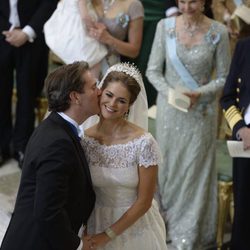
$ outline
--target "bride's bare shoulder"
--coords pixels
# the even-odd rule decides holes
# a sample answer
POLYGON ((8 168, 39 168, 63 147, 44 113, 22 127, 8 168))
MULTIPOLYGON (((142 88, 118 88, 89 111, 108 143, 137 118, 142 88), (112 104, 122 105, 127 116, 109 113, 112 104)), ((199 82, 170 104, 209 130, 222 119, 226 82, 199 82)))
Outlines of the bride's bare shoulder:
POLYGON ((131 140, 132 139, 139 137, 146 133, 146 131, 142 128, 132 123, 128 122, 129 132, 131 140))
POLYGON ((94 137, 94 139, 97 135, 97 125, 95 125, 89 128, 84 131, 84 135, 88 136, 89 137, 94 137))

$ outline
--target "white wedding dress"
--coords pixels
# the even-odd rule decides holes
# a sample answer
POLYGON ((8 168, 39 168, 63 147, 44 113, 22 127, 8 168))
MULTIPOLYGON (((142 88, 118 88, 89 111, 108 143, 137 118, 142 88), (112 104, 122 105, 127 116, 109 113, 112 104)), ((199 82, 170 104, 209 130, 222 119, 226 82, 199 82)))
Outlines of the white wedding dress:
MULTIPOLYGON (((160 156, 158 147, 155 140, 150 133, 146 133, 141 136, 132 140, 127 143, 107 146, 100 143, 93 138, 85 136, 82 143, 89 165, 94 188, 96 195, 96 204, 88 223, 87 228, 88 234, 95 234, 103 232, 120 218, 131 206, 137 198, 137 191, 139 179, 138 172, 138 167, 148 167, 154 165, 159 164, 160 156)), ((159 212, 157 201, 153 200, 151 208, 131 226, 120 235, 108 243, 102 248, 97 248, 104 250, 167 250, 165 224, 159 212)))

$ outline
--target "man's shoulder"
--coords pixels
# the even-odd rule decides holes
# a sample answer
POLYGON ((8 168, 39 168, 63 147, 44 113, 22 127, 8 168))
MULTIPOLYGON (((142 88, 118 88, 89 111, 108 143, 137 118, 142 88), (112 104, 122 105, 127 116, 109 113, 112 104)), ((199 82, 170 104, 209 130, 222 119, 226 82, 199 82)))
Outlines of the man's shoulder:
POLYGON ((237 45, 240 47, 245 47, 249 49, 250 49, 250 36, 246 38, 244 38, 239 40, 237 45))
POLYGON ((69 136, 67 136, 66 129, 65 130, 66 125, 63 119, 57 114, 50 114, 49 116, 40 123, 34 131, 32 136, 34 140, 39 140, 42 142, 52 142, 57 140, 61 138, 62 139, 64 138, 69 139, 69 136))

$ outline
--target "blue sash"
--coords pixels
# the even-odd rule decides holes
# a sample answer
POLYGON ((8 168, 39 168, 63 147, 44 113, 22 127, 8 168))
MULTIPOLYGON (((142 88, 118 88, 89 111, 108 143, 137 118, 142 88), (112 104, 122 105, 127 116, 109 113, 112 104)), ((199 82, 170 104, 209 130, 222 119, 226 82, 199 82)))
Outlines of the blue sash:
MULTIPOLYGON (((167 48, 170 60, 176 71, 182 80, 189 89, 194 90, 199 87, 199 86, 182 63, 178 57, 176 50, 176 36, 174 35, 167 34, 166 39, 166 48, 167 48)), ((165 24, 166 30, 174 30, 175 26, 175 17, 171 17, 173 18, 169 18, 165 19, 165 24)))
POLYGON ((237 7, 238 7, 243 4, 242 0, 234 0, 234 2, 236 6, 237 7))

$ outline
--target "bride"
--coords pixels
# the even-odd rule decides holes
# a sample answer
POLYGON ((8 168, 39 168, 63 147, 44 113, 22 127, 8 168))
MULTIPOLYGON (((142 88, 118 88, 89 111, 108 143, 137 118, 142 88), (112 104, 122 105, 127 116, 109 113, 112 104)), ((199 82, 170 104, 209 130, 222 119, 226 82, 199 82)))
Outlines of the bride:
MULTIPOLYGON (((137 105, 136 101, 142 97, 140 91, 143 86, 141 75, 135 67, 129 64, 119 63, 109 68, 101 83, 102 93, 100 101, 101 113, 99 122, 85 131, 85 135, 82 142, 90 168, 94 189, 96 193, 96 205, 88 222, 87 229, 87 234, 84 238, 84 249, 129 250, 133 249, 142 250, 167 250, 165 226, 158 209, 157 202, 153 199, 156 187, 158 167, 160 156, 158 146, 152 135, 140 127, 126 119, 128 113, 132 112, 136 109, 137 105)), ((140 105, 141 117, 146 114, 147 109, 142 110, 140 105)))

